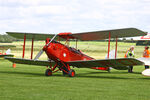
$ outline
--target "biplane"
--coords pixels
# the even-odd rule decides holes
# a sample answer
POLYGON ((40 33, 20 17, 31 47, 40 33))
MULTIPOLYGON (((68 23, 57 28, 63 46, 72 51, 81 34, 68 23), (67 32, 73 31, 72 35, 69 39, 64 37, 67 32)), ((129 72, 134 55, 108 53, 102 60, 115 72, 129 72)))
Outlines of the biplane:
POLYGON ((75 72, 73 69, 74 67, 81 68, 89 68, 103 70, 108 70, 109 66, 110 67, 120 70, 127 69, 129 68, 125 66, 130 66, 143 65, 143 62, 139 60, 132 58, 116 58, 117 54, 117 40, 118 38, 127 37, 139 36, 146 35, 146 33, 138 29, 134 28, 124 28, 122 29, 107 30, 101 31, 88 32, 78 33, 72 33, 68 32, 56 34, 35 33, 15 32, 5 32, 9 35, 16 38, 20 39, 24 39, 23 49, 22 58, 18 58, 8 57, 5 58, 14 63, 24 64, 33 65, 48 66, 45 72, 46 77, 47 76, 51 76, 53 72, 54 73, 58 71, 62 71, 63 75, 67 75, 71 77, 75 77, 75 72), (79 50, 77 48, 77 44, 78 40, 83 41, 103 40, 104 39, 108 39, 108 50, 107 59, 95 59, 85 54, 79 50), (47 42, 35 57, 33 60, 33 54, 34 40, 44 40, 47 42), (32 40, 31 51, 31 59, 26 59, 24 58, 25 54, 25 47, 26 39, 30 39, 32 40), (111 38, 115 38, 116 40, 115 54, 115 58, 113 59, 109 59, 110 43, 111 38), (69 44, 69 40, 75 40, 76 42, 76 48, 73 48, 68 45, 69 44), (38 60, 41 55, 45 52, 48 58, 48 60, 47 61, 43 60, 38 60), (63 40, 67 41, 64 44, 60 42, 62 38, 63 40))
POLYGON ((11 49, 9 49, 16 46, 8 45, 0 45, 0 58, 9 57, 13 57, 15 55, 11 54, 11 49))

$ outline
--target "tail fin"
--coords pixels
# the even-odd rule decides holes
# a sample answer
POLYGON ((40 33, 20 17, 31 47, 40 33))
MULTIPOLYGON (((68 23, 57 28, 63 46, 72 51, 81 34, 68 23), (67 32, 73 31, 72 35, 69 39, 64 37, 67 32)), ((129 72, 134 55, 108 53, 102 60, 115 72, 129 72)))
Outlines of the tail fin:
MULTIPOLYGON (((109 58, 107 58, 108 56, 108 54, 106 54, 105 59, 115 59, 115 50, 111 50, 109 53, 109 58)), ((109 67, 109 72, 112 68, 113 67, 109 67)), ((117 58, 117 57, 116 56, 116 58, 117 58)))
MULTIPOLYGON (((111 50, 109 53, 109 60, 110 59, 115 59, 115 50, 111 50)), ((105 59, 108 59, 108 58, 107 58, 108 54, 106 54, 105 59)))

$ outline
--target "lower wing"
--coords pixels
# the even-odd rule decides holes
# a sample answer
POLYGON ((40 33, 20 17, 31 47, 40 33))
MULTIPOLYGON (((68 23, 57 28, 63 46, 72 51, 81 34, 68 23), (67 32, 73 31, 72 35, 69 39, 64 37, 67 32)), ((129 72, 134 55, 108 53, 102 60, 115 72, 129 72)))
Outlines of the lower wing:
POLYGON ((21 58, 5 57, 5 59, 6 59, 14 63, 24 64, 33 65, 45 66, 49 66, 51 63, 51 65, 55 65, 55 62, 53 62, 42 60, 34 60, 21 58))
POLYGON ((67 62, 70 66, 74 66, 80 68, 84 68, 99 67, 111 67, 117 69, 125 69, 127 65, 128 66, 142 65, 145 64, 141 61, 133 58, 119 58, 115 59, 108 59, 96 60, 82 61, 75 61, 67 62))
MULTIPOLYGON (((117 69, 126 69, 126 66, 130 66, 141 65, 145 64, 141 61, 133 58, 120 58, 116 59, 108 59, 96 60, 80 61, 75 61, 65 62, 71 66, 77 67, 80 68, 84 68, 99 67, 111 67, 117 69)), ((29 59, 17 58, 9 57, 5 57, 5 59, 7 59, 12 62, 22 64, 34 65, 45 66, 49 66, 51 64, 52 66, 55 65, 55 62, 46 61, 42 60, 33 60, 29 59)))
POLYGON ((0 55, 0 58, 7 57, 11 57, 15 56, 11 54, 7 54, 5 55, 0 55))

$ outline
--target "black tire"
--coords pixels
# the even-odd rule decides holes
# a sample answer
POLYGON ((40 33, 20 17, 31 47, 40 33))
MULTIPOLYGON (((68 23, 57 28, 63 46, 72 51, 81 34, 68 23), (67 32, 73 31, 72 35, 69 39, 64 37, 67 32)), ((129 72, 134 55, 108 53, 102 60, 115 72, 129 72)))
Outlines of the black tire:
POLYGON ((70 78, 71 77, 74 77, 75 75, 75 71, 72 69, 71 69, 68 74, 70 78))
POLYGON ((45 76, 52 76, 52 71, 50 69, 46 69, 45 74, 45 76))

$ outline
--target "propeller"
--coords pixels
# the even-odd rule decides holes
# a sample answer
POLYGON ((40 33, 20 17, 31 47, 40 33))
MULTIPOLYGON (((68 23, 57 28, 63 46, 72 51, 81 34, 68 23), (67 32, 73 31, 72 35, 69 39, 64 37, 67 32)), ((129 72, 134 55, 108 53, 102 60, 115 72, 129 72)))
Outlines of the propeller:
MULTIPOLYGON (((36 56, 34 59, 34 61, 38 59, 39 59, 39 58, 43 53, 44 52, 43 49, 41 50, 40 51, 36 56)), ((48 45, 54 40, 57 35, 56 33, 55 35, 50 41, 47 45, 46 43, 46 46, 50 46, 48 45)))

